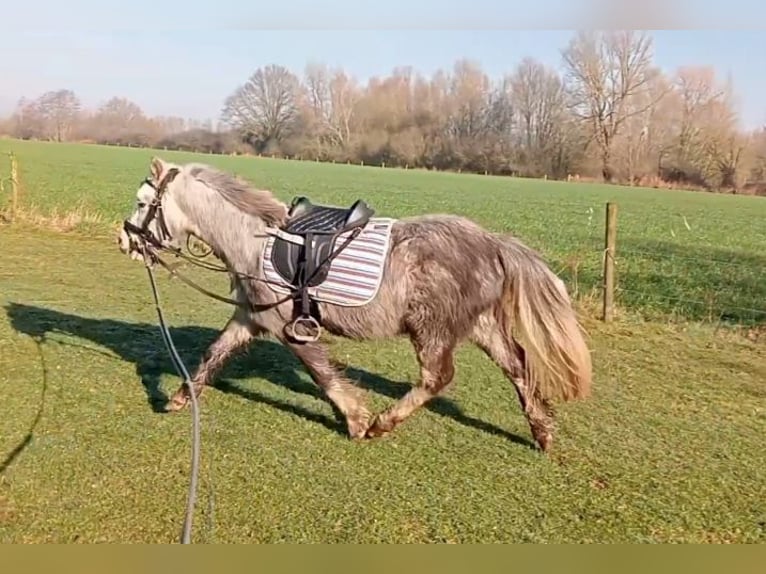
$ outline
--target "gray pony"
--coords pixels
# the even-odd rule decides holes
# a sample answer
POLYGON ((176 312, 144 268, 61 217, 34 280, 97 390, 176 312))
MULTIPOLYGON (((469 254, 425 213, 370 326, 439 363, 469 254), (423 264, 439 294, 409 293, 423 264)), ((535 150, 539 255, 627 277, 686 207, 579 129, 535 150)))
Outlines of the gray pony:
MULTIPOLYGON (((552 446, 554 423, 553 401, 583 398, 590 394, 592 364, 582 329, 564 285, 535 252, 512 237, 494 235, 468 219, 454 215, 432 214, 395 220, 378 293, 369 303, 354 308, 318 302, 323 330, 338 336, 362 340, 409 336, 420 364, 420 382, 394 405, 374 417, 365 405, 364 392, 334 366, 324 343, 293 341, 284 330, 293 317, 293 301, 280 302, 280 295, 262 281, 262 263, 269 229, 282 229, 287 223, 289 207, 265 190, 254 189, 243 180, 204 164, 173 164, 156 157, 151 160, 150 175, 137 191, 137 205, 117 239, 121 251, 140 261, 147 236, 169 248, 179 248, 190 235, 203 240, 231 273, 233 297, 238 303, 229 322, 206 351, 191 380, 197 397, 229 358, 259 336, 271 335, 292 350, 344 417, 351 438, 370 438, 384 435, 449 386, 455 377, 454 352, 465 339, 477 345, 499 366, 515 388, 535 441, 544 452, 552 446)), ((184 383, 169 400, 166 410, 177 411, 185 407, 191 397, 184 383)))

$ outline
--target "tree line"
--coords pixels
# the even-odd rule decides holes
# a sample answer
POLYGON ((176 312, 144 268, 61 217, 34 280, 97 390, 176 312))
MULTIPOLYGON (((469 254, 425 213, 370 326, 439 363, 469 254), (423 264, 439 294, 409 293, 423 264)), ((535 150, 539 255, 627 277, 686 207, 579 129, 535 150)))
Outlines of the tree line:
POLYGON ((222 106, 221 126, 213 130, 212 122, 192 122, 177 117, 147 117, 138 105, 123 98, 113 98, 94 111, 83 110, 77 96, 67 89, 49 92, 34 100, 22 100, 11 118, 4 122, 4 131, 16 137, 159 147, 219 153, 253 153, 314 160, 565 179, 596 179, 615 183, 744 192, 766 193, 766 129, 742 130, 731 82, 717 77, 712 66, 684 66, 667 74, 654 65, 652 35, 638 31, 576 32, 561 52, 562 73, 528 57, 501 78, 491 79, 476 62, 461 60, 427 78, 410 67, 395 68, 387 77, 374 77, 363 86, 343 70, 311 62, 300 75, 278 64, 259 68, 227 97, 222 106))

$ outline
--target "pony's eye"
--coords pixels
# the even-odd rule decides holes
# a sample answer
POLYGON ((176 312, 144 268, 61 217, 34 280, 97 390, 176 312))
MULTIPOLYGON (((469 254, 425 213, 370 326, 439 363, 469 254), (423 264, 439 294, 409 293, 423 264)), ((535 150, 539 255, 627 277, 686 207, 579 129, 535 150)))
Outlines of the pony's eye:
POLYGON ((137 207, 140 209, 144 208, 147 205, 144 202, 140 201, 137 203, 137 207))

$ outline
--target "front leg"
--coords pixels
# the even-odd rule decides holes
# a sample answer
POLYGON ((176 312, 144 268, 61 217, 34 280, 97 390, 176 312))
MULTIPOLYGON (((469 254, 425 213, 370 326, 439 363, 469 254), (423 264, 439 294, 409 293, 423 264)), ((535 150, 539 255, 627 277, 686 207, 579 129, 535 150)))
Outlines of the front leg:
MULTIPOLYGON (((199 397, 205 386, 210 384, 215 376, 229 359, 253 340, 261 330, 249 321, 247 311, 238 308, 233 316, 216 339, 208 348, 204 354, 201 362, 192 376, 192 385, 195 392, 195 396, 199 397)), ((166 412, 172 412, 178 411, 186 406, 190 399, 189 389, 183 382, 178 390, 174 393, 166 406, 166 412)))
POLYGON ((364 392, 356 386, 336 368, 332 366, 327 348, 319 343, 309 343, 299 344, 290 342, 283 338, 283 342, 289 347, 305 366, 313 380, 324 392, 329 399, 341 412, 346 419, 348 432, 351 438, 363 438, 370 424, 371 414, 364 404, 364 392))

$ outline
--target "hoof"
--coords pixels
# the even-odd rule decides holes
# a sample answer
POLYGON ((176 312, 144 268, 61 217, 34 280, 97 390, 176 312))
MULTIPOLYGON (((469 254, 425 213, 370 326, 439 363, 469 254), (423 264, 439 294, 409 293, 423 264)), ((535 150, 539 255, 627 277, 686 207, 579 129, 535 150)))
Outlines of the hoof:
POLYGON ((347 424, 348 432, 351 439, 360 439, 365 438, 366 432, 370 425, 370 420, 372 416, 370 412, 366 410, 362 410, 352 416, 348 417, 347 424))
POLYGON ((543 453, 547 453, 551 450, 552 446, 553 438, 551 434, 547 433, 543 435, 536 438, 536 442, 537 442, 540 449, 543 453))
POLYGON ((176 394, 166 403, 165 408, 165 412, 177 412, 185 408, 189 401, 188 396, 176 394))
POLYGON ((388 435, 393 429, 393 424, 386 419, 382 419, 380 416, 376 416, 373 422, 366 431, 365 438, 379 438, 388 435))
POLYGON ((531 421, 530 424, 532 435, 540 450, 544 453, 550 452, 553 442, 554 426, 551 420, 544 420, 542 421, 531 421))

